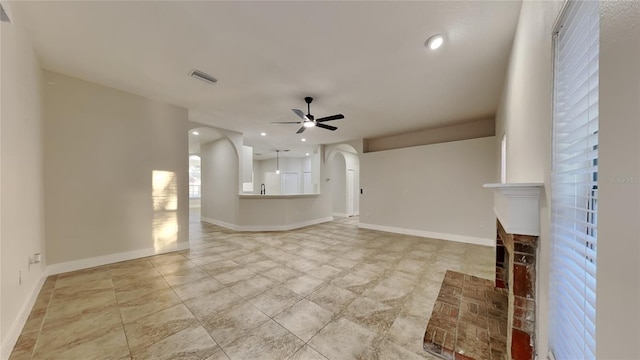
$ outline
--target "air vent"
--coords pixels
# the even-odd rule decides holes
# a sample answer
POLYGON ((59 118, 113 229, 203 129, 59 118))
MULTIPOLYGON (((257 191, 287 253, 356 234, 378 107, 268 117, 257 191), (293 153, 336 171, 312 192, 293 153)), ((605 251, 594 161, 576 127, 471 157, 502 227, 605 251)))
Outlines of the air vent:
POLYGON ((210 75, 198 70, 192 70, 191 74, 190 75, 195 78, 201 80, 210 84, 215 84, 217 83, 217 79, 210 75))
POLYGON ((11 23, 9 22, 11 22, 9 17, 4 8, 2 4, 0 4, 0 21, 5 22, 11 23))

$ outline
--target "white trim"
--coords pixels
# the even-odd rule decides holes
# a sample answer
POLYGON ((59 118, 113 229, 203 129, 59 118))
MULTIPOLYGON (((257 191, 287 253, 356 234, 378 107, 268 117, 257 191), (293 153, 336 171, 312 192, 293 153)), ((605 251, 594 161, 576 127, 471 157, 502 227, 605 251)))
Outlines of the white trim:
POLYGON ((338 217, 344 217, 342 218, 350 217, 345 213, 339 213, 335 212, 331 214, 333 215, 331 216, 338 217))
POLYGON ((23 304, 10 327, 0 348, 0 359, 4 360, 8 359, 24 327, 42 287, 47 277, 44 271, 40 278, 35 284, 31 291, 31 292, 27 299, 23 304))
POLYGON ((454 234, 442 233, 420 230, 401 228, 372 224, 360 223, 359 228, 381 231, 415 236, 429 238, 446 240, 465 243, 487 246, 494 247, 495 245, 495 239, 474 237, 454 234))
POLYGON ((484 184, 483 187, 491 189, 494 194, 494 212, 507 233, 515 234, 539 236, 540 232, 539 205, 539 200, 544 184, 540 183, 494 183, 490 184, 484 184))
POLYGON ((202 221, 226 228, 231 230, 238 231, 256 232, 269 231, 286 231, 327 222, 333 221, 333 216, 291 224, 277 225, 237 225, 214 219, 203 217, 201 217, 201 221, 202 221))
POLYGON ((232 230, 236 231, 240 231, 239 226, 219 220, 200 216, 200 220, 208 223, 226 228, 232 230))
POLYGON ((174 244, 174 245, 161 249, 149 248, 130 251, 89 258, 54 264, 48 266, 45 270, 45 276, 53 275, 73 271, 95 267, 144 257, 177 251, 189 249, 190 245, 188 241, 174 244))

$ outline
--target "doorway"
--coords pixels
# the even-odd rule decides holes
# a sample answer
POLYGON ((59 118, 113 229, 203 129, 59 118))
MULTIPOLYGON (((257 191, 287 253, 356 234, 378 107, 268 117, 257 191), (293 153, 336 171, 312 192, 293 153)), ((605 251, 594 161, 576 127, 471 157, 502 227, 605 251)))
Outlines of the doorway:
POLYGON ((347 217, 354 216, 355 214, 354 198, 355 188, 354 189, 355 183, 355 172, 352 168, 347 170, 346 185, 346 213, 347 217))

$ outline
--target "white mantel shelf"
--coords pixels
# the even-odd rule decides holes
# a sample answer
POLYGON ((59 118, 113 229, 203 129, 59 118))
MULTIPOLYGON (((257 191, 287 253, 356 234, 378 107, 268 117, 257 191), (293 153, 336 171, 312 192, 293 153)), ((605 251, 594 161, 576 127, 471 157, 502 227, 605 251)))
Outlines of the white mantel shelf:
POLYGON ((539 236, 540 231, 539 204, 539 200, 543 187, 543 183, 492 183, 483 185, 483 187, 491 189, 494 193, 494 212, 507 233, 515 234, 539 236))

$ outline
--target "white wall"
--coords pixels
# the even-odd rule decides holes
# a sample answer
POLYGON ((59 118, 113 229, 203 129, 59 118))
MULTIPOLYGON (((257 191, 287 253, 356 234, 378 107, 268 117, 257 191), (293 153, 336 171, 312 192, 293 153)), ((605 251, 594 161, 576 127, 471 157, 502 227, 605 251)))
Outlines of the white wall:
POLYGON ((495 217, 492 210, 492 194, 481 186, 496 181, 496 170, 497 162, 494 155, 494 137, 483 138, 377 152, 363 154, 361 158, 361 186, 365 191, 360 200, 360 219, 361 227, 390 227, 419 235, 487 244, 495 244, 495 217))
MULTIPOLYGON (((289 158, 280 156, 279 161, 279 168, 281 173, 294 173, 298 174, 298 185, 299 193, 303 193, 303 173, 311 171, 312 173, 312 180, 317 184, 316 176, 318 171, 313 169, 313 159, 318 158, 317 154, 309 157, 299 158, 289 158)), ((276 195, 281 194, 280 181, 275 184, 270 184, 268 177, 265 176, 266 173, 271 173, 275 174, 276 170, 276 158, 253 161, 254 180, 254 194, 260 194, 260 184, 265 183, 266 187, 271 190, 266 193, 269 195, 276 195)))
POLYGON ((202 181, 201 216, 207 219, 232 224, 236 224, 238 215, 239 173, 239 161, 238 154, 233 145, 227 138, 224 138, 201 146, 201 167, 202 181))
POLYGON ((43 161, 42 133, 43 129, 43 113, 41 103, 41 87, 42 73, 35 54, 25 33, 15 22, 12 24, 0 22, 0 78, 1 82, 0 91, 0 187, 0 339, 1 345, 0 358, 6 358, 11 350, 26 318, 20 317, 30 310, 29 297, 38 290, 45 263, 35 264, 28 268, 28 258, 37 252, 45 253, 44 234, 43 161), (22 285, 19 284, 19 272, 22 272, 22 285))
POLYGON ((334 215, 339 216, 346 216, 346 169, 347 167, 345 159, 342 152, 338 152, 330 161, 329 165, 330 171, 329 175, 330 181, 329 183, 332 195, 332 210, 334 215))
MULTIPOLYGON (((640 359, 640 344, 637 340, 640 332, 640 267, 637 260, 640 253, 639 230, 640 206, 640 130, 639 126, 640 110, 640 29, 637 25, 640 18, 640 2, 601 2, 600 71, 599 219, 596 322, 597 358, 608 359, 640 359)), ((507 182, 545 182, 545 191, 541 203, 541 231, 538 261, 538 277, 537 348, 539 358, 544 358, 548 351, 548 312, 550 191, 552 98, 552 34, 554 23, 562 6, 561 2, 524 1, 522 7, 503 96, 497 117, 495 153, 499 156, 501 134, 507 133, 507 182)))
MULTIPOLYGON (((496 161, 500 161, 502 135, 507 134, 507 154, 506 171, 507 182, 544 182, 544 188, 541 196, 540 207, 541 234, 539 240, 537 271, 537 288, 538 296, 536 317, 536 349, 543 359, 548 352, 548 309, 550 244, 549 229, 550 217, 549 206, 550 202, 551 140, 552 99, 553 84, 552 71, 552 34, 554 25, 562 6, 562 1, 550 1, 546 2, 524 1, 522 6, 501 101, 496 117, 496 140, 495 147, 496 161)), ((495 173, 499 179, 499 166, 495 173)))
MULTIPOLYGON (((144 249, 166 251, 181 244, 188 244, 188 130, 187 110, 60 74, 45 72, 45 80, 48 84, 45 88, 45 197, 47 252, 48 264, 54 264, 144 249), (165 171, 173 173, 177 181, 177 211, 163 214, 153 209, 153 171, 165 171), (158 233, 167 230, 167 237, 158 242, 158 233)), ((176 199, 169 191, 167 196, 176 199)))

